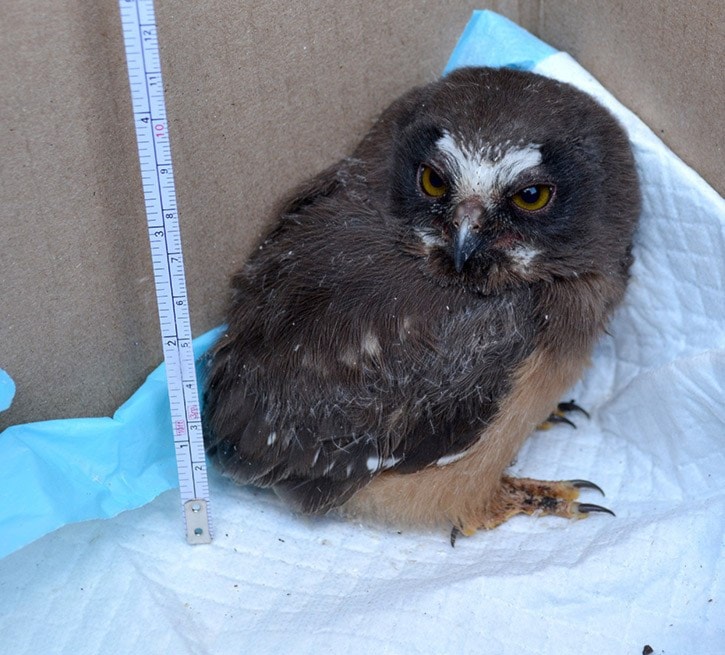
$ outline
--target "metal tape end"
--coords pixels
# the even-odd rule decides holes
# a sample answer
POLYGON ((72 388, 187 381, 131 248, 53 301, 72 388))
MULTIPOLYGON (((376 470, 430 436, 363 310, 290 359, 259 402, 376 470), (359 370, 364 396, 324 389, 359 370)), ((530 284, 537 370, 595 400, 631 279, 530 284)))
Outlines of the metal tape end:
POLYGON ((192 499, 184 502, 184 509, 186 528, 186 535, 187 541, 190 545, 207 544, 211 543, 212 539, 207 508, 207 501, 203 499, 192 499))

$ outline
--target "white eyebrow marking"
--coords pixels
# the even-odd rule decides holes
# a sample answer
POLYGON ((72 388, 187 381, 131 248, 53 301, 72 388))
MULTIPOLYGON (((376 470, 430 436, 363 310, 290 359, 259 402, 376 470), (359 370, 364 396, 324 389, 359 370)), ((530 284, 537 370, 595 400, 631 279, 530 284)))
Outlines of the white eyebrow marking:
POLYGON ((461 198, 478 195, 485 201, 490 201, 491 196, 497 191, 514 182, 521 173, 540 164, 542 157, 539 144, 531 144, 511 147, 504 151, 499 147, 478 150, 459 144, 450 133, 445 133, 436 143, 437 148, 448 161, 456 179, 456 195, 461 198))

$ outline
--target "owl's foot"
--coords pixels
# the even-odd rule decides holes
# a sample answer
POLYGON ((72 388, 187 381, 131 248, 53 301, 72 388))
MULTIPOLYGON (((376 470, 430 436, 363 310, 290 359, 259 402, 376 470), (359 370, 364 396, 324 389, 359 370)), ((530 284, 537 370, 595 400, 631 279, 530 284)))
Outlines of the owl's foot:
POLYGON ((558 516, 570 519, 585 519, 591 512, 604 512, 615 516, 614 512, 602 506, 577 501, 581 489, 592 489, 604 495, 603 491, 594 483, 584 480, 552 481, 543 481, 526 478, 516 478, 503 476, 501 487, 496 498, 487 512, 475 522, 465 522, 453 527, 450 538, 453 547, 459 534, 470 536, 480 529, 493 529, 517 514, 537 514, 558 516))
POLYGON ((554 426, 554 425, 564 423, 576 428, 576 424, 565 415, 574 412, 578 412, 582 414, 589 420, 590 416, 588 412, 571 400, 571 401, 559 403, 555 411, 550 414, 546 421, 537 426, 537 430, 547 430, 554 426))

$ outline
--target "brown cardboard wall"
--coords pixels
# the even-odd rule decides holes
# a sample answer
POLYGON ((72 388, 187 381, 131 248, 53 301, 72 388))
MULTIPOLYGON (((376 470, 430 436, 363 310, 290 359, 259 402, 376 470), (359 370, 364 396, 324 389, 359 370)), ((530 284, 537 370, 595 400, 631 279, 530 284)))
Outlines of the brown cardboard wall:
POLYGON ((644 120, 662 140, 721 193, 725 192, 725 66, 725 3, 721 0, 700 0, 688 2, 640 0, 593 2, 582 0, 549 1, 543 0, 536 33, 557 48, 567 51, 607 86, 609 90, 644 120))
MULTIPOLYGON (((19 386, 13 408, 0 415, 0 426, 31 420, 109 414, 131 394, 162 358, 117 3, 89 3, 78 0, 6 0, 0 7, 0 151, 0 208, 3 317, 0 323, 0 362, 19 386)), ((411 85, 431 80, 441 71, 476 2, 437 3, 420 1, 345 3, 328 0, 311 3, 156 0, 194 333, 199 334, 220 322, 226 295, 226 280, 258 239, 273 201, 288 188, 346 153, 390 100, 411 85)), ((725 10, 718 0, 697 0, 684 7, 667 2, 500 1, 483 4, 509 16, 556 46, 572 52, 721 191, 725 93, 721 72, 725 10)))

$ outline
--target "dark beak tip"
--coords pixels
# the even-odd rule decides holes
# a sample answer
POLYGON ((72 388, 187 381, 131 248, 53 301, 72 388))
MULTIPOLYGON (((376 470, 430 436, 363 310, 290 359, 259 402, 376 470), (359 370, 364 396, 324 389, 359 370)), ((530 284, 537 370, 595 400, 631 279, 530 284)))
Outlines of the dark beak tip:
POLYGON ((467 259, 458 252, 454 253, 454 267, 457 274, 460 274, 462 271, 467 259))
POLYGON ((470 199, 462 202, 456 207, 452 221, 454 230, 453 239, 453 262, 458 275, 462 272, 466 263, 476 251, 482 247, 484 240, 481 230, 483 223, 482 212, 483 208, 478 200, 470 199))
POLYGON ((460 275, 465 265, 474 253, 482 246, 484 241, 478 233, 464 228, 464 230, 459 230, 455 237, 453 247, 453 261, 456 272, 460 275))

